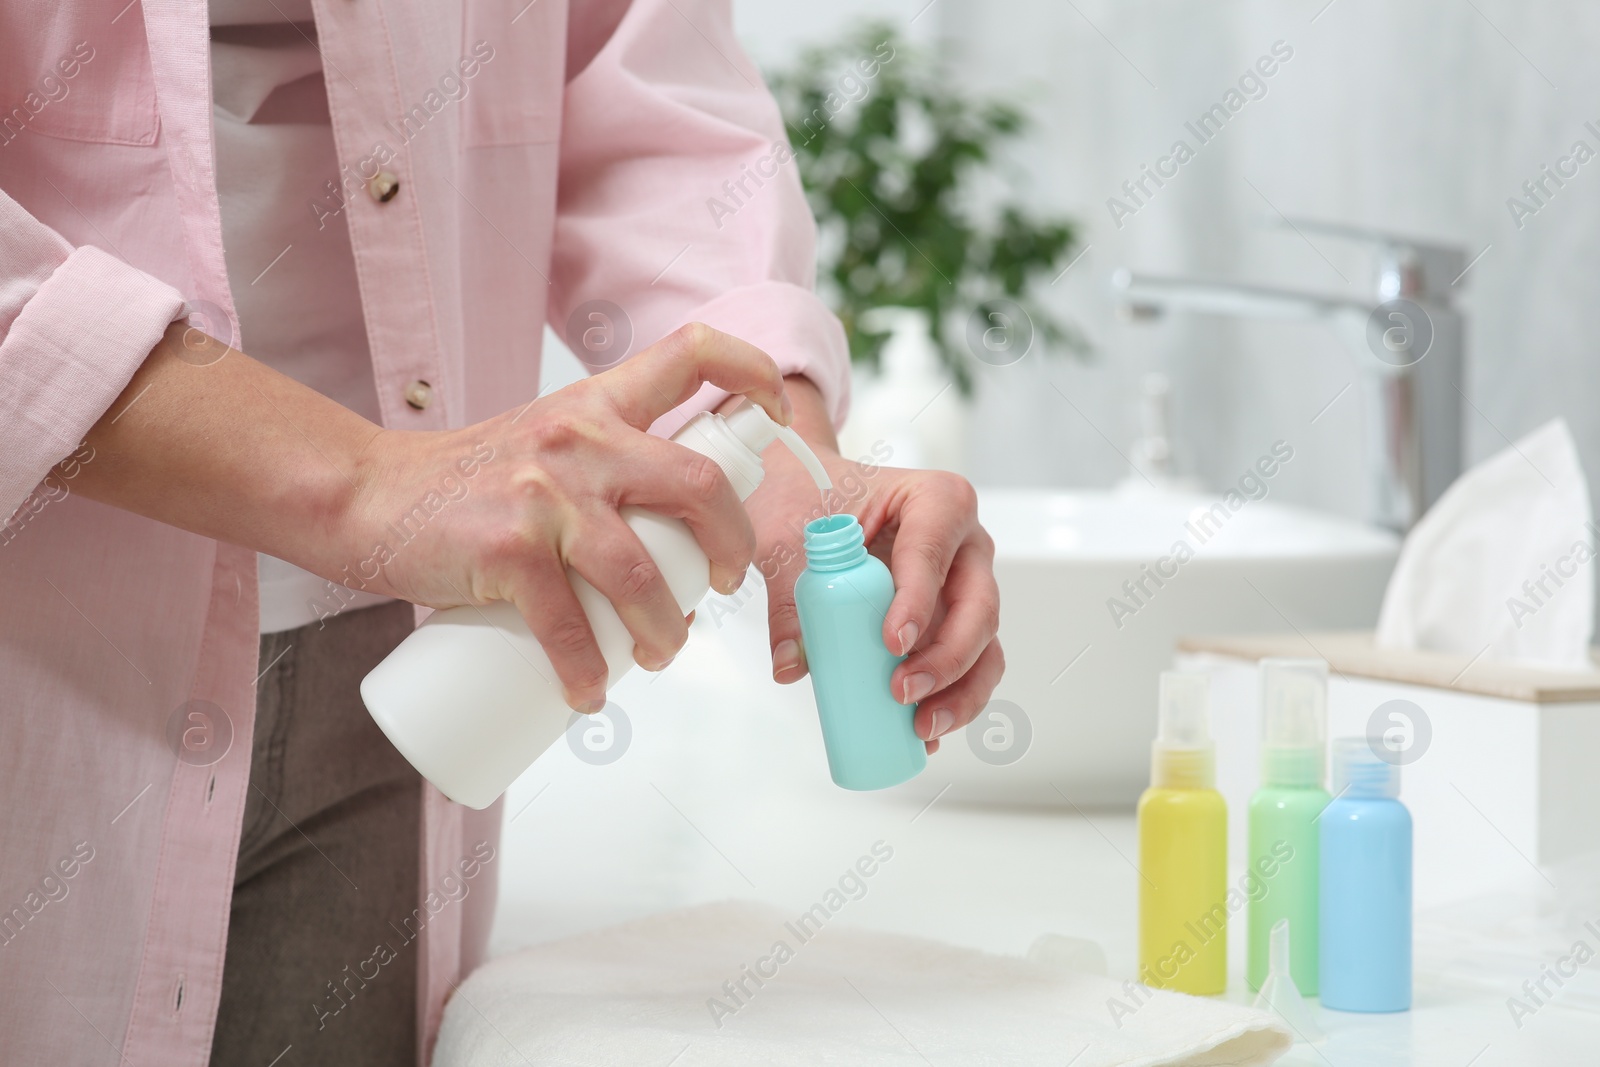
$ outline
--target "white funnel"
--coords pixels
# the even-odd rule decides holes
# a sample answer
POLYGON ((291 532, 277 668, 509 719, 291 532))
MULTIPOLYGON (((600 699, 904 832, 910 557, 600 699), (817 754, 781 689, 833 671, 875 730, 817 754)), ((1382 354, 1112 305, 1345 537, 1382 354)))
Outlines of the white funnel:
POLYGON ((1315 1022, 1310 1008, 1294 983, 1290 968, 1290 931, 1288 919, 1284 918, 1278 920, 1270 930, 1268 972, 1253 1005, 1258 1010, 1270 1011, 1280 1016, 1295 1034, 1297 1041, 1315 1045, 1325 1038, 1315 1022))

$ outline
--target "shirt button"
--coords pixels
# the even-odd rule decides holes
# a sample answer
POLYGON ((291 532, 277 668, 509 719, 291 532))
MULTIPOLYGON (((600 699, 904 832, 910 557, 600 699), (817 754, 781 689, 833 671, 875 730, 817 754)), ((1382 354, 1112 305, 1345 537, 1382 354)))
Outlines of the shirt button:
POLYGON ((372 198, 379 203, 385 203, 391 200, 397 195, 400 185, 398 177, 391 172, 385 171, 379 171, 367 184, 367 189, 372 198))
POLYGON ((429 383, 421 380, 411 381, 405 388, 404 393, 405 401, 413 408, 419 410, 427 409, 433 398, 433 391, 429 383))

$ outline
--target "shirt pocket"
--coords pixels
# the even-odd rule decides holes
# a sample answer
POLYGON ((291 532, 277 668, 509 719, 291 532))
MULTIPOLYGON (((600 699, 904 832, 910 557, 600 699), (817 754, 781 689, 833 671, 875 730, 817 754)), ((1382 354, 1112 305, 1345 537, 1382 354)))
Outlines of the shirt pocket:
POLYGON ((61 2, 57 0, 0 0, 0 147, 28 132, 75 141, 137 145, 155 144, 159 126, 156 97, 140 2, 134 0, 121 8, 117 2, 61 2))
POLYGON ((463 141, 467 147, 549 143, 559 139, 565 79, 567 0, 485 0, 464 4, 463 64, 475 61, 474 75, 466 80, 470 92, 463 100, 463 141))

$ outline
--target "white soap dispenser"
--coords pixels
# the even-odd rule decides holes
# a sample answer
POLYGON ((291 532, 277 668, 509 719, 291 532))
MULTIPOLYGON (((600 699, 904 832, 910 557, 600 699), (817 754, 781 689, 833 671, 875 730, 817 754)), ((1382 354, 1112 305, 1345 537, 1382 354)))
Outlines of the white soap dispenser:
MULTIPOLYGON (((553 666, 514 605, 498 600, 483 606, 461 606, 435 611, 364 678, 360 688, 363 703, 390 741, 426 779, 452 800, 479 810, 492 804, 532 762, 563 735, 572 714, 553 666)), ((726 416, 704 411, 685 424, 671 440, 715 460, 743 501, 758 487, 763 475, 761 452, 776 439, 781 441, 802 461, 823 492, 832 487, 819 461, 793 430, 773 422, 761 408, 747 402, 726 416)), ((619 512, 656 564, 684 615, 696 607, 710 589, 710 564, 686 523, 631 505, 619 512)), ((633 668, 634 640, 607 598, 569 567, 569 578, 608 668, 608 690, 633 668)))

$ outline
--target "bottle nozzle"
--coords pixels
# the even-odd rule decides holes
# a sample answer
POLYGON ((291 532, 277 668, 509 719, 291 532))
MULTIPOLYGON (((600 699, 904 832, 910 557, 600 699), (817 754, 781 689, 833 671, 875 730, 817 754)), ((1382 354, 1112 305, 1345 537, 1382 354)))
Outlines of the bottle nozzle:
POLYGON ((1262 695, 1262 761, 1263 781, 1270 785, 1322 785, 1324 779, 1327 709, 1327 664, 1319 659, 1288 659, 1268 658, 1261 661, 1262 695))
POLYGON ((772 420, 762 408, 746 400, 724 417, 730 431, 758 456, 775 440, 779 441, 801 462, 821 492, 825 493, 832 488, 832 483, 820 462, 806 443, 792 428, 781 425, 772 420))
POLYGON ((1207 675, 1191 672, 1165 671, 1160 674, 1158 732, 1153 748, 1152 783, 1157 786, 1199 788, 1209 788, 1214 782, 1214 747, 1209 732, 1209 679, 1207 675))
POLYGON ((1208 679, 1205 675, 1175 671, 1164 671, 1160 676, 1158 730, 1158 742, 1166 747, 1187 748, 1209 747, 1211 743, 1208 727, 1208 679))
POLYGON ((809 447, 791 428, 782 426, 771 419, 764 410, 746 400, 725 416, 715 412, 703 411, 690 420, 671 439, 713 459, 728 478, 741 500, 746 499, 759 485, 763 477, 762 452, 775 440, 781 441, 801 462, 824 494, 833 487, 826 471, 809 447))

